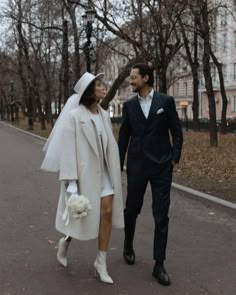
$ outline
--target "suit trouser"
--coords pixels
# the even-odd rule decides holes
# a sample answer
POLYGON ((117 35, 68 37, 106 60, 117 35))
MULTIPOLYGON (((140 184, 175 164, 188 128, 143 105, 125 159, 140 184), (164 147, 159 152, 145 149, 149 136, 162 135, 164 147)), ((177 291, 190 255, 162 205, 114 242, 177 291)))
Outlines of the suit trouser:
POLYGON ((126 206, 124 211, 125 223, 125 239, 128 244, 132 245, 135 231, 136 219, 142 208, 144 196, 148 182, 149 180, 150 182, 152 193, 152 209, 155 225, 154 239, 153 256, 154 260, 161 262, 165 260, 166 256, 166 250, 168 234, 168 227, 169 219, 168 215, 170 203, 170 193, 172 178, 173 166, 170 160, 162 164, 157 164, 146 158, 144 161, 137 160, 133 165, 130 161, 128 162, 127 177, 127 193, 126 206))

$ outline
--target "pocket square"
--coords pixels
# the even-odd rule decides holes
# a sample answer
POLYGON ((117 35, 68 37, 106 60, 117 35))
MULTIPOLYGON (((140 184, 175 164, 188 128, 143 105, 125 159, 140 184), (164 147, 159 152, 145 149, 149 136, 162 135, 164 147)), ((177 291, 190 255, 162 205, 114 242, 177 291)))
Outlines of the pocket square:
POLYGON ((157 115, 163 113, 164 111, 164 109, 163 108, 159 109, 156 113, 157 115))

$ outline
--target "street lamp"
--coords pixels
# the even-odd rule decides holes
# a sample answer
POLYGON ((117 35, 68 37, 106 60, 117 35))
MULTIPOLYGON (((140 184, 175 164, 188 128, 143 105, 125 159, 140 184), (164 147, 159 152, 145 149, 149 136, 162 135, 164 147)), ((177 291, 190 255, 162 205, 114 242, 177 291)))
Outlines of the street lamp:
POLYGON ((86 59, 87 68, 87 72, 91 72, 91 65, 90 50, 92 31, 92 25, 94 21, 96 13, 95 11, 91 9, 87 9, 82 17, 86 30, 86 35, 87 41, 84 46, 84 51, 86 59))

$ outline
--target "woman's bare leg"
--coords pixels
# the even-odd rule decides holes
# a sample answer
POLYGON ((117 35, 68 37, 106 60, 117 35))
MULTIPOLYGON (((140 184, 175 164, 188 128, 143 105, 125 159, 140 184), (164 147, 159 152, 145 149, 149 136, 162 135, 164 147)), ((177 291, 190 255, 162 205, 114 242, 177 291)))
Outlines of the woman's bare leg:
POLYGON ((106 196, 101 198, 101 205, 99 233, 98 240, 98 247, 100 251, 107 251, 110 238, 112 222, 112 208, 113 196, 106 196))

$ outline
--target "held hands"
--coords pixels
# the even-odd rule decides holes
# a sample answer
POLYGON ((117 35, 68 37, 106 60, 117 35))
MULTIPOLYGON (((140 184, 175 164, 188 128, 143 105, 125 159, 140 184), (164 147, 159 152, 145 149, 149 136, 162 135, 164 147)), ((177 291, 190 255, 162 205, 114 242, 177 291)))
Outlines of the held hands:
POLYGON ((68 194, 74 194, 78 193, 78 191, 77 184, 75 180, 71 180, 70 182, 69 180, 69 184, 66 191, 67 191, 68 194))

